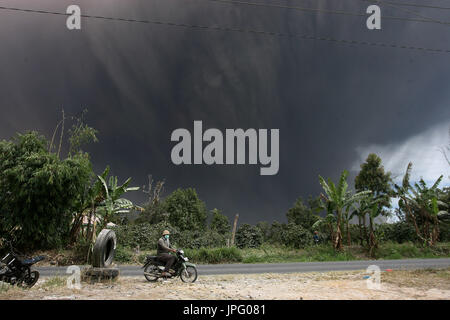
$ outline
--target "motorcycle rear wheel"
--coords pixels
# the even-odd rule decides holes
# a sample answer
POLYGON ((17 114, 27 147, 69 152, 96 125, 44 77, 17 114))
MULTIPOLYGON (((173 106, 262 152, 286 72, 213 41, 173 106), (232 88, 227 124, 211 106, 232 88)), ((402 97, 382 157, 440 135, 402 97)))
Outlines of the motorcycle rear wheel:
POLYGON ((198 274, 197 275, 197 270, 195 267, 191 266, 187 266, 186 269, 181 271, 180 276, 181 280, 186 283, 192 283, 196 281, 198 274))
POLYGON ((38 280, 39 278, 39 272, 37 271, 33 271, 23 279, 19 285, 22 287, 27 288, 29 288, 33 287, 38 280))
POLYGON ((156 282, 159 277, 159 271, 157 267, 153 265, 149 265, 145 267, 144 272, 144 276, 148 282, 156 282))

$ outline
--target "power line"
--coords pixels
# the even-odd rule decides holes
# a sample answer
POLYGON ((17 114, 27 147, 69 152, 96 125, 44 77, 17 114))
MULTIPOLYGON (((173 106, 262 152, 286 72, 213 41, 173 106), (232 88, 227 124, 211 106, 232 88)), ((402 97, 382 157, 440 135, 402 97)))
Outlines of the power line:
POLYGON ((443 7, 439 6, 427 5, 411 3, 400 2, 384 1, 384 3, 394 5, 401 6, 405 6, 423 8, 435 9, 446 10, 450 10, 450 7, 443 7))
MULTIPOLYGON (((237 32, 251 34, 274 36, 288 38, 297 38, 307 40, 313 40, 324 41, 347 45, 354 45, 391 48, 405 49, 425 52, 440 53, 445 53, 449 54, 450 50, 444 49, 431 48, 397 44, 391 43, 373 42, 331 38, 333 37, 322 37, 306 35, 295 33, 286 33, 238 28, 218 26, 209 26, 190 24, 153 20, 143 20, 92 15, 82 14, 81 17, 85 18, 115 21, 137 23, 152 24, 186 28, 230 32, 237 32)), ((19 12, 65 16, 69 16, 70 14, 59 12, 40 10, 9 7, 0 6, 0 10, 19 12)))
MULTIPOLYGON (((450 10, 450 7, 444 7, 431 5, 427 5, 412 3, 402 2, 388 1, 384 1, 384 3, 389 4, 401 6, 406 6, 422 8, 437 9, 446 10, 450 10)), ((304 0, 295 0, 298 1, 306 1, 304 0)), ((353 0, 356 1, 360 1, 358 0, 353 0)), ((340 0, 336 0, 334 1, 338 1, 340 0)))
POLYGON ((437 23, 444 24, 450 24, 449 22, 443 21, 426 16, 422 15, 422 14, 415 11, 409 9, 403 8, 400 6, 392 4, 390 2, 378 0, 362 0, 360 1, 373 3, 374 2, 380 4, 384 4, 386 5, 405 12, 412 14, 419 17, 424 18, 437 23))
MULTIPOLYGON (((330 14, 363 17, 367 17, 367 14, 338 10, 334 10, 314 8, 302 7, 285 5, 279 4, 251 2, 247 1, 237 0, 204 0, 206 1, 225 4, 230 4, 251 6, 260 7, 278 8, 287 9, 305 12, 310 12, 330 14)), ((403 17, 389 16, 383 15, 382 19, 402 21, 420 22, 433 23, 437 23, 450 26, 450 22, 444 22, 421 16, 426 19, 409 18, 403 17)), ((382 2, 380 1, 374 0, 374 2, 382 2)))

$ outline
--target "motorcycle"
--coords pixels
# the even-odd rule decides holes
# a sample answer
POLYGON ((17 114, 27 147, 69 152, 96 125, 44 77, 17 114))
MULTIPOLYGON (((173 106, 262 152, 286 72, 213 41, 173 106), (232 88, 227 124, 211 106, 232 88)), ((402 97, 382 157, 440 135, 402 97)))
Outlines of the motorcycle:
POLYGON ((38 281, 39 277, 39 271, 31 271, 31 266, 36 263, 45 259, 45 256, 40 256, 34 257, 30 259, 21 259, 19 255, 14 250, 11 243, 9 243, 10 247, 10 252, 5 255, 0 261, 0 281, 8 283, 12 285, 17 285, 26 288, 31 288, 38 281))
MULTIPOLYGON (((176 252, 176 260, 172 267, 173 271, 170 277, 175 277, 179 276, 183 282, 192 283, 196 281, 197 277, 197 269, 195 264, 188 262, 190 260, 184 256, 184 251, 179 248, 176 252)), ((153 282, 161 278, 166 278, 163 274, 165 267, 165 262, 160 261, 157 256, 147 256, 146 260, 143 267, 144 269, 144 276, 148 281, 153 282)))

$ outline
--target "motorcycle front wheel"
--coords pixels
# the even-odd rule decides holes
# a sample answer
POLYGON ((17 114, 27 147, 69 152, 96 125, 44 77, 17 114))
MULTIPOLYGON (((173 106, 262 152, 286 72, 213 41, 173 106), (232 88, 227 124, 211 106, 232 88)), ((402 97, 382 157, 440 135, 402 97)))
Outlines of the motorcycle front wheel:
POLYGON ((187 266, 186 269, 182 270, 180 274, 180 277, 183 282, 188 283, 192 283, 196 281, 198 275, 197 274, 197 270, 195 267, 191 266, 187 266))
POLYGON ((153 265, 149 265, 145 267, 144 271, 144 275, 147 281, 151 282, 155 282, 159 277, 159 271, 157 267, 153 265))

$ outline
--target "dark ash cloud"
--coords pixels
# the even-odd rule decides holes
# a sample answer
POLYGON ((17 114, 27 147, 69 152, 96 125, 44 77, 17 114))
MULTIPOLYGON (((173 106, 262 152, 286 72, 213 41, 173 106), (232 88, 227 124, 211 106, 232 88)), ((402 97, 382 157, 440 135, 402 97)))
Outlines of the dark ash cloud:
MULTIPOLYGON (((140 186, 147 182, 147 173, 167 180, 166 194, 177 187, 195 187, 210 209, 217 207, 230 217, 239 211, 242 222, 284 220, 286 211, 298 197, 319 193, 318 174, 336 178, 343 169, 351 169, 363 146, 397 144, 450 118, 450 72, 449 55, 398 49, 337 44, 330 42, 239 33, 88 19, 82 19, 82 32, 66 30, 64 17, 25 13, 0 11, 0 71, 0 104, 3 116, 0 121, 0 138, 8 138, 18 131, 36 129, 50 136, 60 116, 61 106, 70 114, 76 114, 88 107, 88 123, 99 130, 100 143, 89 148, 96 170, 100 173, 108 163, 121 180, 131 176, 135 185, 140 186), (277 176, 259 176, 259 166, 174 166, 170 160, 170 133, 177 128, 193 129, 193 120, 202 120, 205 128, 280 128, 280 170, 277 176)), ((383 21, 382 31, 367 31, 364 19, 359 18, 220 4, 201 0, 133 1, 106 0, 86 1, 5 1, 4 6, 64 11, 68 5, 76 3, 88 14, 206 25, 215 25, 377 42, 402 44, 447 49, 450 38, 447 27, 428 23, 383 21)), ((365 12, 366 4, 351 2, 330 2, 321 6, 339 10, 365 12)), ((408 16, 392 8, 382 8, 386 15, 408 16)), ((138 193, 130 197, 136 201, 144 201, 146 195, 138 193)), ((439 19, 439 13, 424 10, 422 14, 432 14, 439 19)), ((318 3, 311 1, 303 5, 314 7, 318 3)))

